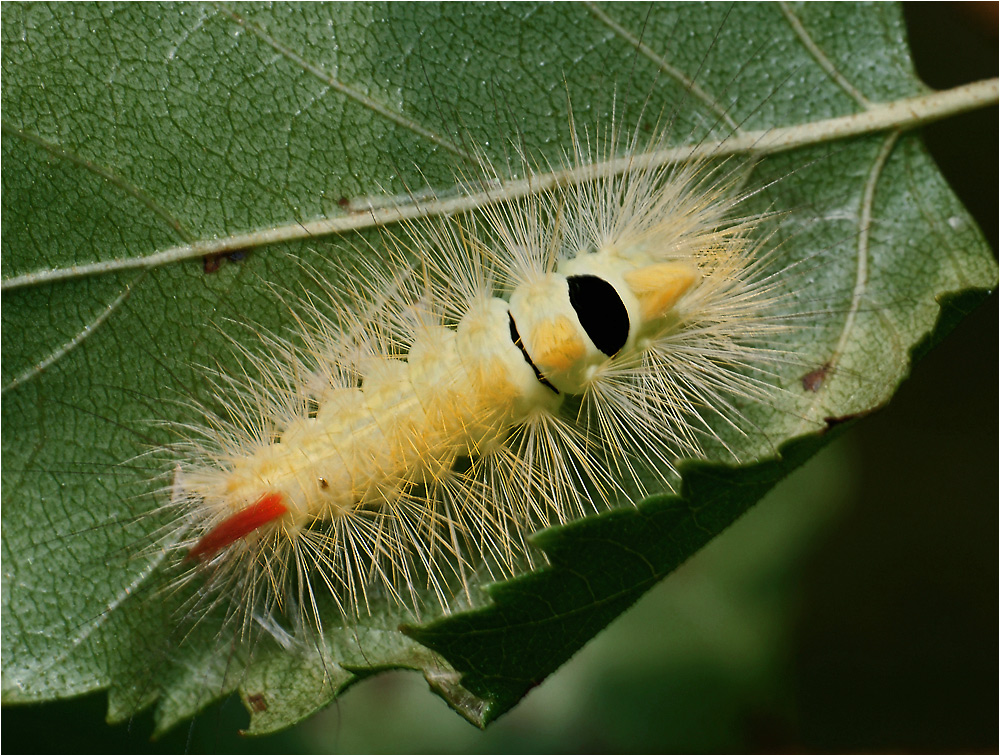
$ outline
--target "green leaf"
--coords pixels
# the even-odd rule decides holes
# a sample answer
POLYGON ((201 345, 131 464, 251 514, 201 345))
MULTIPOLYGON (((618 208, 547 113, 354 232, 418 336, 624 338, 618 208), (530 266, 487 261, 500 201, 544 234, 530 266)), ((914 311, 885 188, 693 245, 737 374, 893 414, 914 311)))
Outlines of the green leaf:
MULTIPOLYGON (((158 729, 165 729, 236 688, 254 713, 250 731, 269 732, 303 718, 367 674, 390 667, 417 668, 466 718, 483 725, 505 711, 653 584, 724 528, 827 439, 826 427, 884 405, 909 369, 911 350, 928 346, 997 276, 982 237, 911 133, 898 133, 927 91, 914 76, 895 6, 514 5, 149 6, 5 4, 3 8, 3 334, 3 689, 5 702, 49 700, 107 688, 112 721, 158 701, 158 729), (777 152, 755 166, 753 207, 784 213, 774 230, 785 260, 822 260, 802 294, 803 304, 828 316, 794 335, 797 358, 779 406, 746 408, 751 436, 732 440, 745 467, 717 461, 688 464, 679 496, 662 496, 536 536, 551 566, 473 595, 473 610, 440 619, 429 606, 425 625, 383 606, 355 627, 328 631, 324 648, 283 647, 267 638, 245 649, 208 617, 180 638, 177 597, 159 591, 163 555, 141 550, 157 523, 152 481, 170 477, 137 455, 170 439, 157 421, 183 418, 178 401, 204 393, 201 364, 236 369, 227 337, 259 351, 256 334, 235 321, 281 333, 291 318, 274 291, 308 285, 299 258, 330 260, 342 272, 360 254, 350 228, 380 246, 373 220, 425 186, 443 195, 475 167, 474 144, 500 162, 513 138, 540 163, 557 162, 570 140, 569 102, 578 125, 655 124, 661 112, 671 117, 671 142, 680 145, 719 141, 739 153, 777 152), (820 392, 801 389, 807 366, 826 374, 820 392), (784 153, 767 140, 792 134, 805 140, 784 153), (885 111, 890 123, 871 127, 864 116, 885 111), (846 116, 855 133, 823 124, 846 116), (248 252, 243 260, 203 255, 248 252), (900 111, 878 105, 907 99, 900 111)), ((996 98, 996 83, 930 110, 929 118, 996 98)), ((430 202, 403 206, 420 214, 435 208, 430 202)))

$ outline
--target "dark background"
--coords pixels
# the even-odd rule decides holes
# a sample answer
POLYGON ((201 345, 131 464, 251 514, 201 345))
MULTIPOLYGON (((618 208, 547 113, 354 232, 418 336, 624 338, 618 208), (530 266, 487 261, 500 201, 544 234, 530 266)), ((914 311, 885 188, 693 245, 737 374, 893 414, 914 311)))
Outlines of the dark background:
MULTIPOLYGON (((389 673, 355 688, 333 707, 286 733, 256 740, 234 734, 246 721, 240 702, 231 700, 156 743, 149 743, 150 714, 115 728, 104 725, 105 694, 39 706, 3 709, 4 752, 311 751, 651 751, 770 751, 996 752, 998 748, 998 562, 997 299, 994 295, 921 363, 888 408, 858 424, 597 638, 510 714, 482 734, 449 711, 417 674, 389 673)), ((919 75, 932 87, 943 88, 997 75, 997 3, 917 3, 905 8, 919 75)), ((998 193, 998 113, 993 108, 927 127, 927 145, 996 250, 998 193)))

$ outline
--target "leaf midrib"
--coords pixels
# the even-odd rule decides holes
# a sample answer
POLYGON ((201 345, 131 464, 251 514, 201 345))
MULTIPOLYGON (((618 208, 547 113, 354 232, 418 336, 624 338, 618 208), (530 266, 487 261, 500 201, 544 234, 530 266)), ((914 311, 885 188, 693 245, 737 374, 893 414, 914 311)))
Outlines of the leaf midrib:
POLYGON ((511 181, 484 192, 462 194, 460 185, 438 193, 438 200, 385 205, 383 196, 356 199, 350 204, 358 210, 305 222, 297 221, 222 238, 204 239, 139 256, 61 268, 44 269, 4 279, 0 288, 4 292, 24 287, 132 269, 147 269, 195 258, 366 229, 403 221, 471 211, 500 201, 520 198, 545 191, 557 186, 583 182, 601 174, 645 169, 670 163, 735 155, 764 156, 852 137, 890 130, 906 131, 942 118, 997 104, 999 83, 996 77, 947 90, 884 102, 860 113, 753 132, 744 132, 739 137, 665 149, 579 167, 532 175, 531 179, 511 181))

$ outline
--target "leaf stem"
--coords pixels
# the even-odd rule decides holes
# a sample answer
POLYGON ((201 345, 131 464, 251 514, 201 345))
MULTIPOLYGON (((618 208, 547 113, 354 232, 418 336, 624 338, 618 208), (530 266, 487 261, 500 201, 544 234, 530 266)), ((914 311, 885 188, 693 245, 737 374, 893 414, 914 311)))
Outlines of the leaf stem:
POLYGON ((194 241, 143 256, 60 268, 46 269, 11 277, 3 281, 0 290, 8 291, 22 287, 132 269, 148 269, 179 261, 254 247, 340 233, 412 219, 468 211, 496 202, 520 198, 561 186, 585 182, 597 176, 651 168, 667 164, 737 155, 759 156, 787 151, 807 146, 890 130, 905 131, 957 114, 993 105, 998 102, 998 79, 994 78, 951 89, 873 105, 868 109, 855 114, 759 131, 745 132, 721 140, 674 147, 546 173, 533 174, 528 178, 497 183, 479 192, 462 192, 458 187, 454 193, 426 201, 415 201, 413 197, 401 198, 399 203, 368 203, 366 209, 302 223, 297 222, 217 239, 194 241))

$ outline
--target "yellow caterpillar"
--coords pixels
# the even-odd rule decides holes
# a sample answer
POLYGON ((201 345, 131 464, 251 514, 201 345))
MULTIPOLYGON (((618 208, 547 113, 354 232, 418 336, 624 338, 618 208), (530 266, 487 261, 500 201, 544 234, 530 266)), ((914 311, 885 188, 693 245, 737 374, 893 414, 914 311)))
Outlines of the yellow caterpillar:
MULTIPOLYGON (((758 375, 776 356, 757 342, 780 328, 768 319, 778 291, 764 272, 759 245, 749 237, 756 219, 730 219, 737 197, 727 184, 733 179, 702 164, 599 177, 598 181, 491 206, 485 225, 465 217, 409 228, 406 239, 389 238, 403 272, 369 276, 332 319, 312 305, 305 306, 306 335, 301 345, 271 339, 271 357, 256 359, 262 379, 225 387, 230 406, 268 408, 256 417, 209 418, 212 442, 183 445, 171 506, 187 521, 187 561, 209 565, 245 626, 255 613, 292 602, 315 626, 322 627, 316 594, 330 592, 346 618, 365 612, 373 589, 420 612, 414 586, 424 580, 444 607, 481 560, 493 574, 510 575, 526 557, 522 534, 541 525, 559 523, 614 502, 628 490, 646 493, 649 473, 668 490, 677 459, 702 455, 702 438, 714 436, 709 415, 731 416, 733 397, 767 398, 769 389, 758 375), (404 247, 419 259, 416 268, 405 264, 404 247)), ((202 572, 191 568, 182 582, 202 572)))

